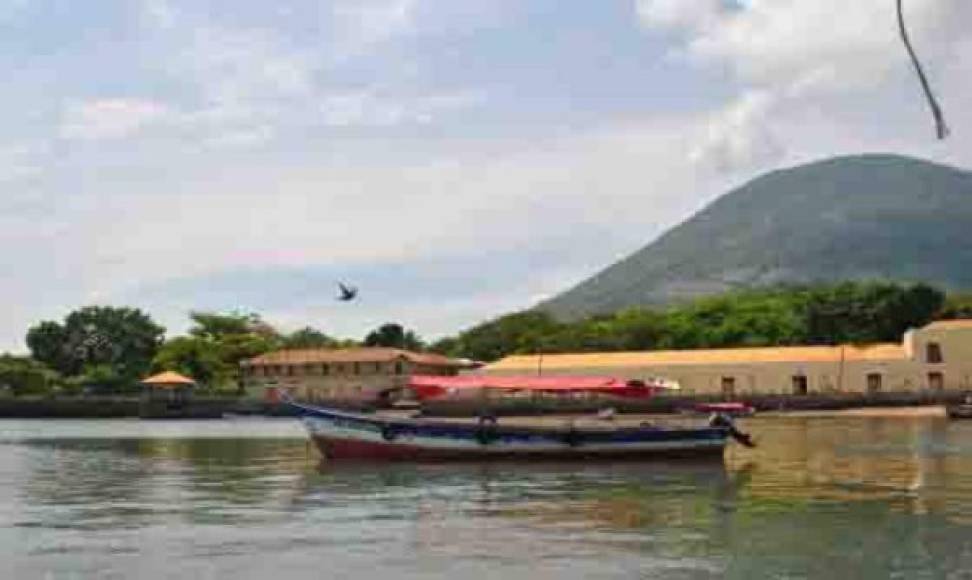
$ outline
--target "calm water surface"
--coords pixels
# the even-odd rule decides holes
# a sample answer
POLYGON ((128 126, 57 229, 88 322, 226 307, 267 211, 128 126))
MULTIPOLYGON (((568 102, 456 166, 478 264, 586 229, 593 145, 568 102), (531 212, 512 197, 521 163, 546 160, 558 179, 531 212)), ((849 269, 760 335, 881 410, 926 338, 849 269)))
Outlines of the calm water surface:
POLYGON ((896 418, 758 418, 746 424, 762 445, 755 451, 731 448, 723 464, 515 464, 419 466, 368 464, 321 466, 296 421, 251 419, 202 422, 80 421, 0 421, 0 578, 408 578, 431 577, 527 579, 561 578, 972 578, 972 422, 896 418))

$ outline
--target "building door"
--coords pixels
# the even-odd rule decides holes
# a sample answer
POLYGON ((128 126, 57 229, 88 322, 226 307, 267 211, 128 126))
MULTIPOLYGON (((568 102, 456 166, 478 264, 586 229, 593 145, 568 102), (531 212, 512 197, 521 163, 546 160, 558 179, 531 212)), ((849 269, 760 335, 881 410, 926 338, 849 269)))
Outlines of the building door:
POLYGON ((867 389, 868 393, 877 393, 881 391, 882 383, 882 377, 880 373, 868 373, 866 379, 867 385, 867 389))
POLYGON ((939 372, 932 372, 928 374, 928 388, 934 391, 940 391, 944 390, 944 377, 943 373, 939 372))
POLYGON ((735 396, 735 377, 721 377, 721 385, 722 395, 724 399, 733 399, 735 396))
POLYGON ((793 395, 808 395, 808 378, 804 375, 795 375, 792 378, 793 395))

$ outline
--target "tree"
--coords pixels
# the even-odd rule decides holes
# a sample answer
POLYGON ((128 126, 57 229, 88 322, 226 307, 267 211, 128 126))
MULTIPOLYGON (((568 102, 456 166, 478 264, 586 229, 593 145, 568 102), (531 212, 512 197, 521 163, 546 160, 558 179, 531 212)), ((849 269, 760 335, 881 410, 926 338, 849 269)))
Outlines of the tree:
POLYGON ((222 359, 218 346, 211 341, 203 338, 192 336, 174 338, 166 341, 157 354, 153 362, 154 371, 172 370, 193 378, 198 384, 206 386, 216 386, 231 382, 237 370, 222 359))
POLYGON ((461 356, 459 352, 460 343, 457 337, 444 337, 431 344, 428 348, 429 351, 447 356, 454 357, 461 356))
POLYGON ((195 366, 204 376, 193 376, 197 380, 214 388, 225 387, 240 382, 240 361, 283 347, 284 340, 276 330, 255 314, 199 312, 190 312, 193 323, 188 333, 196 342, 180 342, 168 349, 165 358, 156 360, 156 367, 161 369, 161 364, 168 361, 187 369, 195 366), (218 359, 219 365, 214 364, 214 359, 218 359))
POLYGON ((60 323, 52 321, 44 321, 29 329, 26 340, 35 360, 42 361, 52 368, 63 371, 71 367, 70 353, 67 348, 66 330, 60 323))
POLYGON ((547 313, 536 311, 524 311, 506 315, 476 326, 459 334, 456 340, 453 355, 483 361, 493 361, 515 352, 536 352, 544 348, 547 337, 551 337, 563 330, 563 325, 555 320, 547 313))
POLYGON ((414 331, 410 330, 405 330, 400 324, 394 323, 386 323, 368 334, 363 341, 364 346, 377 347, 389 347, 415 351, 419 351, 424 350, 424 343, 414 331))
POLYGON ((133 385, 149 370, 153 357, 161 344, 164 328, 156 324, 148 315, 137 309, 122 307, 90 306, 71 312, 62 324, 51 321, 44 321, 29 329, 26 340, 34 358, 68 377, 77 377, 85 375, 89 368, 103 367, 95 376, 105 378, 110 388, 120 388, 133 385))
POLYGON ((814 288, 807 291, 804 306, 807 341, 812 344, 835 344, 843 342, 859 343, 900 340, 903 333, 909 329, 926 325, 941 310, 945 302, 944 293, 923 283, 906 287, 889 283, 874 283, 846 282, 835 286, 814 288))
POLYGON ((22 357, 5 354, 0 356, 0 389, 7 390, 17 396, 29 394, 43 394, 48 392, 59 382, 57 373, 41 363, 29 357, 22 357))
POLYGON ((194 324, 189 331, 190 335, 210 340, 219 340, 227 336, 240 335, 249 335, 258 336, 270 341, 279 341, 280 336, 274 328, 263 321, 259 314, 234 312, 225 314, 212 312, 192 311, 189 315, 194 324))
POLYGON ((952 294, 948 295, 942 308, 935 316, 940 319, 972 319, 972 294, 964 293, 966 294, 952 294))
POLYGON ((288 335, 283 339, 284 347, 292 349, 323 348, 335 348, 340 343, 329 336, 318 330, 308 326, 294 332, 288 335))
POLYGON ((715 348, 898 341, 909 328, 921 327, 936 317, 972 317, 972 297, 955 297, 946 301, 941 290, 922 284, 907 286, 884 282, 847 282, 831 286, 801 287, 774 287, 741 291, 701 298, 662 309, 634 308, 571 322, 559 322, 543 312, 529 311, 510 314, 468 329, 456 336, 439 339, 431 349, 452 356, 491 361, 513 353, 614 351, 625 350, 715 348))

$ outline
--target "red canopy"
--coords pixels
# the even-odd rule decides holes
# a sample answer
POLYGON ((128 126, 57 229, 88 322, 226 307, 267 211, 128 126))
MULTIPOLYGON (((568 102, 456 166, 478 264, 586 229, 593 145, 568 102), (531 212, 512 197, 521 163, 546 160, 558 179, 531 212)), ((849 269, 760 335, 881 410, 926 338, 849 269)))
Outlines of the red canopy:
POLYGON ((476 375, 454 376, 436 376, 414 375, 410 379, 409 386, 420 399, 433 398, 471 389, 495 389, 511 391, 528 391, 561 393, 580 392, 600 393, 628 397, 650 397, 660 390, 671 388, 660 381, 654 382, 637 381, 601 376, 480 376, 476 375))

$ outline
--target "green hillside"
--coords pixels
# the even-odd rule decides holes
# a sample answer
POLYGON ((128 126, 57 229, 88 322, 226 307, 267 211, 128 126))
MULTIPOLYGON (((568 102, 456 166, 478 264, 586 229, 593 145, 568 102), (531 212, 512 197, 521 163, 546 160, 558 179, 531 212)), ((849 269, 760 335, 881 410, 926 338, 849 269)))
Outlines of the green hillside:
POLYGON ((921 281, 952 290, 972 290, 972 172, 899 156, 867 155, 837 158, 765 174, 723 196, 702 211, 638 251, 564 293, 537 307, 562 319, 572 319, 631 306, 663 304, 731 290, 790 283, 807 284, 849 280, 921 281))

